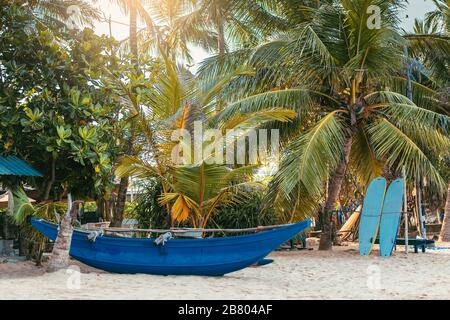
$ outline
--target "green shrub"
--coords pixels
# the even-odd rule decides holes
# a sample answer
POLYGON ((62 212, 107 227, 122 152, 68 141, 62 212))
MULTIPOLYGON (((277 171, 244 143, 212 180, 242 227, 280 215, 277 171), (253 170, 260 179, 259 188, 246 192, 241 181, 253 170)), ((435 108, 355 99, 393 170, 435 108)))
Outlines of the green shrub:
POLYGON ((127 202, 125 203, 124 214, 124 218, 127 219, 134 219, 134 212, 139 203, 140 202, 135 201, 133 202, 127 202))
POLYGON ((84 203, 84 212, 96 212, 97 210, 97 203, 94 201, 88 201, 84 203))
POLYGON ((263 193, 260 191, 254 191, 249 198, 237 204, 221 208, 213 215, 207 225, 208 228, 220 228, 235 229, 250 228, 265 225, 273 225, 278 223, 275 213, 272 209, 262 212, 263 202, 263 193))
POLYGON ((160 228, 164 229, 170 227, 165 208, 160 206, 158 203, 158 199, 162 192, 162 187, 159 181, 155 179, 146 181, 142 189, 143 190, 141 194, 137 196, 136 202, 127 205, 125 217, 138 220, 140 228, 160 228))

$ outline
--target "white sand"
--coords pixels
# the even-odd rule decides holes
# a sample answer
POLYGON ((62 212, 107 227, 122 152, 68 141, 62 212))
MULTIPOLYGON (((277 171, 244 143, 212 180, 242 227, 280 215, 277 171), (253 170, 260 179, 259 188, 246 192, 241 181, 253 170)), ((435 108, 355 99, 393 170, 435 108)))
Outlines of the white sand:
POLYGON ((45 274, 42 268, 35 267, 32 262, 0 263, 0 299, 233 299, 418 299, 450 299, 450 250, 429 250, 424 253, 406 255, 400 251, 390 258, 380 258, 376 250, 370 257, 359 257, 356 245, 335 247, 332 252, 306 251, 284 252, 275 252, 270 257, 276 261, 268 266, 252 267, 221 277, 176 276, 130 275, 111 274, 83 266, 79 290, 73 280, 73 275, 64 270, 55 273, 45 274), (71 290, 67 286, 68 282, 75 285, 71 290))

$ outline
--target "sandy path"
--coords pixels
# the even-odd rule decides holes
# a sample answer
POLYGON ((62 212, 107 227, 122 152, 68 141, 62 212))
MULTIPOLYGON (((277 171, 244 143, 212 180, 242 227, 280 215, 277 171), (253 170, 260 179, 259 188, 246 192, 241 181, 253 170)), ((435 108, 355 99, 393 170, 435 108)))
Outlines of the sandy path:
POLYGON ((110 274, 90 268, 82 267, 80 289, 76 288, 73 275, 64 270, 51 274, 44 273, 42 268, 37 268, 30 262, 8 263, 0 264, 0 299, 232 299, 414 299, 418 298, 433 299, 450 299, 450 250, 430 250, 423 254, 410 253, 407 258, 402 251, 390 258, 379 258, 376 251, 372 257, 360 257, 355 246, 335 247, 333 252, 306 251, 286 252, 276 252, 270 256, 276 260, 272 264, 260 267, 252 267, 221 277, 126 275, 110 274), (72 289, 67 288, 67 283, 75 284, 72 289))

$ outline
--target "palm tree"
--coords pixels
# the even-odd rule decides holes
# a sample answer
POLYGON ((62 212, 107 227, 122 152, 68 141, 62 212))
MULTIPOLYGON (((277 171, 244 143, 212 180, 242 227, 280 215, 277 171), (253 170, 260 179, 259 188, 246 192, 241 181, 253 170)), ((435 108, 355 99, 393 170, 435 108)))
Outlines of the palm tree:
POLYGON ((448 1, 444 0, 432 0, 436 7, 436 9, 426 14, 425 20, 428 25, 436 26, 440 28, 443 32, 450 33, 450 12, 449 5, 448 1))
MULTIPOLYGON (((428 96, 435 100, 440 100, 439 103, 432 103, 438 107, 437 111, 450 117, 450 105, 448 101, 448 96, 450 73, 449 67, 450 59, 449 33, 450 27, 450 11, 448 2, 439 0, 432 0, 436 6, 435 10, 426 14, 425 22, 416 19, 414 31, 414 34, 406 36, 411 43, 411 49, 413 57, 419 60, 426 68, 429 72, 420 77, 432 82, 434 89, 428 88, 428 96)), ((439 239, 441 241, 450 241, 450 180, 449 182, 447 196, 444 212, 444 218, 439 239)))
MULTIPOLYGON (((223 16, 229 17, 227 21, 233 25, 238 26, 240 31, 235 33, 241 35, 246 34, 248 39, 251 33, 250 26, 244 26, 242 18, 247 15, 244 8, 240 9, 240 17, 233 15, 231 3, 220 1, 212 3, 208 1, 202 3, 197 10, 184 15, 182 14, 190 8, 186 5, 187 1, 145 1, 129 0, 119 0, 121 6, 130 10, 130 50, 136 62, 137 60, 138 50, 137 46, 136 9, 139 8, 139 13, 145 20, 149 28, 141 33, 148 38, 146 44, 150 43, 150 47, 156 46, 158 51, 176 61, 176 57, 177 53, 182 53, 190 62, 190 56, 187 47, 187 42, 198 44, 205 48, 210 49, 212 46, 211 42, 212 36, 208 28, 211 21, 218 31, 218 44, 219 52, 223 53, 225 48, 224 21, 221 20, 223 16), (163 21, 163 26, 156 26, 152 19, 145 9, 142 3, 152 8, 152 11, 161 24, 163 21), (205 16, 205 12, 210 13, 205 16)), ((123 214, 128 184, 128 177, 124 176, 120 180, 114 216, 111 225, 116 226, 120 225, 123 214)), ((259 12, 260 21, 262 21, 261 16, 265 11, 259 6, 257 9, 252 9, 252 12, 259 12)), ((127 145, 131 146, 133 144, 130 140, 127 145)))
POLYGON ((261 40, 263 35, 267 34, 273 27, 282 28, 285 24, 284 20, 279 17, 272 9, 277 6, 277 1, 268 1, 260 2, 241 0, 201 0, 189 14, 185 15, 183 24, 190 25, 195 24, 202 27, 204 30, 208 29, 213 30, 216 34, 217 47, 218 53, 222 55, 226 52, 228 44, 256 44, 258 40, 261 40))
POLYGON ((151 51, 158 54, 161 49, 175 61, 179 58, 190 64, 192 60, 189 50, 188 45, 196 45, 210 52, 217 51, 224 53, 227 46, 226 36, 230 40, 240 44, 251 42, 255 43, 262 35, 267 33, 269 25, 272 29, 277 26, 281 26, 283 21, 274 14, 269 13, 267 6, 240 0, 212 1, 165 0, 161 1, 153 0, 148 0, 143 2, 149 10, 155 22, 152 30, 144 29, 138 32, 139 43, 143 43, 141 51, 151 51))
MULTIPOLYGON (((69 251, 73 231, 72 220, 72 215, 73 205, 70 193, 68 196, 68 204, 67 209, 64 214, 64 204, 56 202, 49 202, 38 204, 34 206, 30 203, 29 199, 21 185, 17 184, 11 187, 13 198, 13 220, 20 228, 22 233, 27 235, 27 238, 33 242, 33 249, 37 255, 36 260, 36 264, 40 266, 47 241, 47 238, 29 224, 26 219, 31 216, 59 223, 58 233, 57 238, 53 247, 51 256, 46 270, 52 272, 69 266, 69 251), (62 211, 62 217, 57 213, 62 211)), ((77 201, 74 205, 78 205, 77 201)))
POLYGON ((450 240, 450 182, 449 182, 445 207, 444 210, 444 218, 439 238, 439 241, 449 242, 450 240))
MULTIPOLYGON (((364 185, 380 174, 385 165, 395 172, 400 173, 402 167, 406 168, 408 177, 427 176, 436 191, 443 193, 446 184, 427 155, 428 150, 445 153, 449 147, 449 139, 443 130, 450 123, 450 118, 431 110, 436 105, 419 99, 412 101, 404 96, 406 91, 395 92, 396 88, 406 89, 407 80, 404 75, 404 46, 414 43, 400 35, 398 25, 398 11, 403 1, 358 0, 342 0, 338 1, 321 1, 319 6, 310 6, 304 20, 295 22, 296 27, 273 37, 273 40, 252 50, 240 51, 222 57, 209 59, 200 70, 200 77, 208 81, 223 70, 231 70, 237 65, 244 63, 256 68, 257 77, 253 79, 241 79, 238 87, 232 87, 245 96, 239 101, 229 104, 220 116, 223 120, 236 114, 246 114, 276 106, 293 108, 299 113, 299 119, 282 128, 287 146, 278 172, 272 182, 269 198, 274 205, 290 205, 289 210, 306 210, 304 199, 310 204, 311 199, 319 200, 325 198, 324 209, 321 213, 322 229, 320 249, 327 250, 332 248, 332 218, 347 168, 351 167, 364 185), (381 29, 372 28, 366 23, 369 17, 368 10, 370 5, 377 5, 381 10, 381 29), (322 191, 327 182, 327 195, 322 191)), ((413 88, 420 92, 428 91, 424 85, 412 81, 413 88)), ((439 43, 441 50, 448 50, 448 43, 439 43)), ((425 36, 420 41, 425 42, 425 36)))
MULTIPOLYGON (((139 16, 145 23, 150 32, 154 32, 154 24, 153 20, 144 4, 139 0, 112 0, 128 13, 130 17, 129 24, 129 36, 130 62, 134 67, 137 74, 140 72, 139 63, 139 55, 138 38, 137 21, 139 16)), ((120 179, 118 188, 116 202, 114 206, 114 212, 111 223, 111 226, 115 226, 120 227, 122 223, 125 208, 126 198, 129 182, 128 176, 120 179)), ((129 140, 125 142, 125 147, 124 154, 133 154, 133 149, 134 141, 136 134, 132 131, 129 140)), ((134 125, 130 126, 133 130, 134 125)))
MULTIPOLYGON (((210 165, 203 159, 193 164, 180 165, 172 161, 172 150, 178 145, 170 139, 173 130, 180 129, 192 130, 194 121, 201 121, 205 129, 214 128, 219 115, 212 112, 223 87, 231 80, 240 75, 253 74, 250 70, 244 68, 218 79, 206 91, 196 87, 195 80, 187 70, 176 66, 168 56, 164 56, 165 66, 165 71, 160 74, 156 85, 157 91, 152 90, 141 105, 134 102, 133 94, 129 89, 130 101, 129 107, 138 121, 138 128, 144 139, 143 152, 144 157, 125 156, 116 170, 116 175, 120 177, 134 176, 138 178, 155 178, 160 179, 163 191, 160 203, 166 207, 168 216, 172 217, 172 222, 180 222, 190 219, 194 227, 204 227, 210 217, 218 207, 232 203, 237 200, 235 195, 242 195, 244 189, 254 185, 246 177, 252 173, 254 166, 244 166, 237 168, 230 168, 224 165, 210 165)), ((254 122, 261 124, 270 121, 286 122, 294 117, 295 113, 290 110, 272 108, 244 116, 231 117, 225 121, 220 121, 219 127, 224 133, 226 129, 248 129, 254 122)), ((218 142, 205 142, 205 144, 213 144, 218 142)))
POLYGON ((130 16, 129 37, 130 43, 131 59, 131 63, 135 66, 137 70, 138 66, 138 53, 137 32, 137 2, 136 0, 132 0, 128 2, 130 12, 130 16))
POLYGON ((94 21, 98 21, 100 18, 100 11, 94 7, 89 2, 82 0, 73 0, 69 1, 61 0, 40 0, 36 1, 16 0, 10 0, 11 4, 21 5, 21 7, 30 9, 36 19, 52 29, 62 30, 67 28, 67 22, 69 17, 74 17, 80 25, 92 25, 94 21), (72 5, 79 9, 79 13, 73 16, 69 9, 72 5))
MULTIPOLYGON (((427 48, 427 52, 423 52, 423 46, 418 43, 416 47, 424 62, 428 64, 431 71, 431 76, 434 81, 441 91, 441 106, 439 111, 446 115, 450 116, 450 105, 448 101, 449 81, 450 78, 449 61, 450 52, 439 50, 443 46, 436 46, 432 44, 427 48)), ((436 6, 435 10, 426 14, 426 18, 424 23, 416 22, 415 34, 433 34, 436 40, 449 41, 450 23, 450 10, 448 1, 440 0, 432 0, 436 6)), ((444 218, 439 239, 446 242, 450 241, 450 180, 449 182, 444 212, 444 218)))
POLYGON ((58 234, 54 244, 47 268, 46 270, 49 272, 53 272, 69 266, 69 261, 70 257, 69 255, 71 242, 73 234, 72 215, 72 211, 77 209, 76 205, 72 202, 72 198, 70 192, 68 195, 68 202, 67 209, 66 213, 62 217, 60 222, 59 220, 58 234))
POLYGON ((175 168, 173 175, 173 184, 170 192, 163 193, 160 199, 160 205, 172 204, 171 216, 173 221, 178 222, 182 222, 190 219, 193 227, 204 228, 210 218, 219 207, 223 207, 241 201, 249 192, 253 186, 257 187, 258 183, 252 183, 250 179, 255 168, 254 166, 246 166, 233 169, 223 165, 207 164, 203 162, 198 165, 188 165, 175 168))
POLYGON ((422 72, 421 78, 428 79, 436 89, 438 87, 443 88, 448 87, 448 83, 450 78, 450 71, 448 66, 450 62, 450 48, 449 44, 450 38, 449 33, 441 29, 438 24, 431 24, 426 21, 423 21, 416 19, 414 27, 414 32, 403 36, 408 40, 408 51, 411 59, 419 62, 427 72, 422 72))
POLYGON ((188 45, 196 45, 208 51, 213 51, 216 47, 215 39, 216 35, 203 24, 196 21, 191 21, 192 2, 184 0, 175 1, 171 0, 146 0, 146 4, 155 22, 153 30, 143 29, 138 32, 138 38, 141 45, 141 52, 148 52, 160 57, 160 51, 164 52, 163 54, 169 56, 171 60, 177 62, 181 59, 181 62, 192 63, 193 61, 188 45))
POLYGON ((109 0, 116 4, 128 14, 129 14, 129 38, 127 39, 129 46, 129 51, 131 55, 131 61, 134 66, 138 72, 139 60, 138 31, 137 23, 139 18, 145 23, 146 27, 150 32, 154 32, 155 25, 153 19, 148 10, 146 6, 146 1, 136 0, 109 0))

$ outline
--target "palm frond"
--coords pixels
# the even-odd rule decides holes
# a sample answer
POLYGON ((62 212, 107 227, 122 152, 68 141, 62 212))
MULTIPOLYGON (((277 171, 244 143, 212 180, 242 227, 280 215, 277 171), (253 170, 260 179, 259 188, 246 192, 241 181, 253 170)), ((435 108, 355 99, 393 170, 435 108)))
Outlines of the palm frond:
POLYGON ((13 204, 14 210, 13 208, 12 218, 14 222, 18 225, 25 223, 27 217, 31 215, 35 212, 35 208, 33 206, 30 202, 23 188, 19 186, 15 188, 11 191, 13 196, 13 204))
POLYGON ((359 182, 364 186, 368 185, 371 180, 381 175, 382 173, 384 163, 377 156, 373 147, 373 142, 371 141, 371 137, 364 126, 359 125, 357 130, 353 139, 350 157, 350 164, 357 175, 359 182))
POLYGON ((259 127, 265 123, 269 122, 273 123, 274 121, 283 122, 289 122, 297 116, 296 112, 292 110, 280 108, 276 108, 272 109, 264 110, 252 113, 244 114, 237 114, 225 122, 220 124, 220 129, 250 128, 259 127))
POLYGON ((345 135, 345 126, 343 121, 340 117, 340 111, 337 110, 329 113, 324 117, 313 127, 308 131, 302 134, 287 147, 279 169, 274 179, 274 184, 288 197, 297 186, 301 182, 312 197, 314 197, 322 192, 324 183, 331 172, 342 158, 342 151, 345 135))
POLYGON ((263 199, 264 204, 262 214, 265 214, 268 210, 273 209, 276 213, 279 220, 284 223, 290 223, 312 217, 314 216, 320 206, 320 202, 322 198, 322 195, 311 196, 308 192, 304 184, 300 181, 294 188, 288 196, 281 190, 277 184, 277 182, 272 180, 267 187, 267 192, 263 199))
POLYGON ((406 169, 406 173, 408 177, 414 179, 418 175, 424 177, 428 177, 430 183, 436 191, 441 193, 445 192, 446 184, 438 171, 427 156, 412 139, 396 126, 388 120, 383 118, 376 121, 367 129, 371 137, 376 155, 381 159, 385 159, 388 165, 400 173, 403 167, 406 169))
POLYGON ((310 108, 312 104, 312 100, 310 96, 311 91, 307 89, 290 89, 270 91, 244 98, 229 105, 215 116, 213 123, 222 123, 227 121, 235 115, 238 114, 244 115, 250 113, 258 112, 264 110, 278 108, 288 108, 299 111, 300 114, 310 108))
POLYGON ((137 157, 131 156, 126 155, 121 158, 117 167, 116 166, 115 175, 120 178, 133 176, 137 178, 147 178, 160 176, 158 172, 154 167, 154 166, 147 162, 137 157))
POLYGON ((175 200, 171 208, 171 213, 172 221, 181 222, 187 220, 192 212, 198 213, 198 204, 193 200, 183 194, 177 193, 164 193, 159 200, 159 205, 166 205, 170 203, 175 200))

